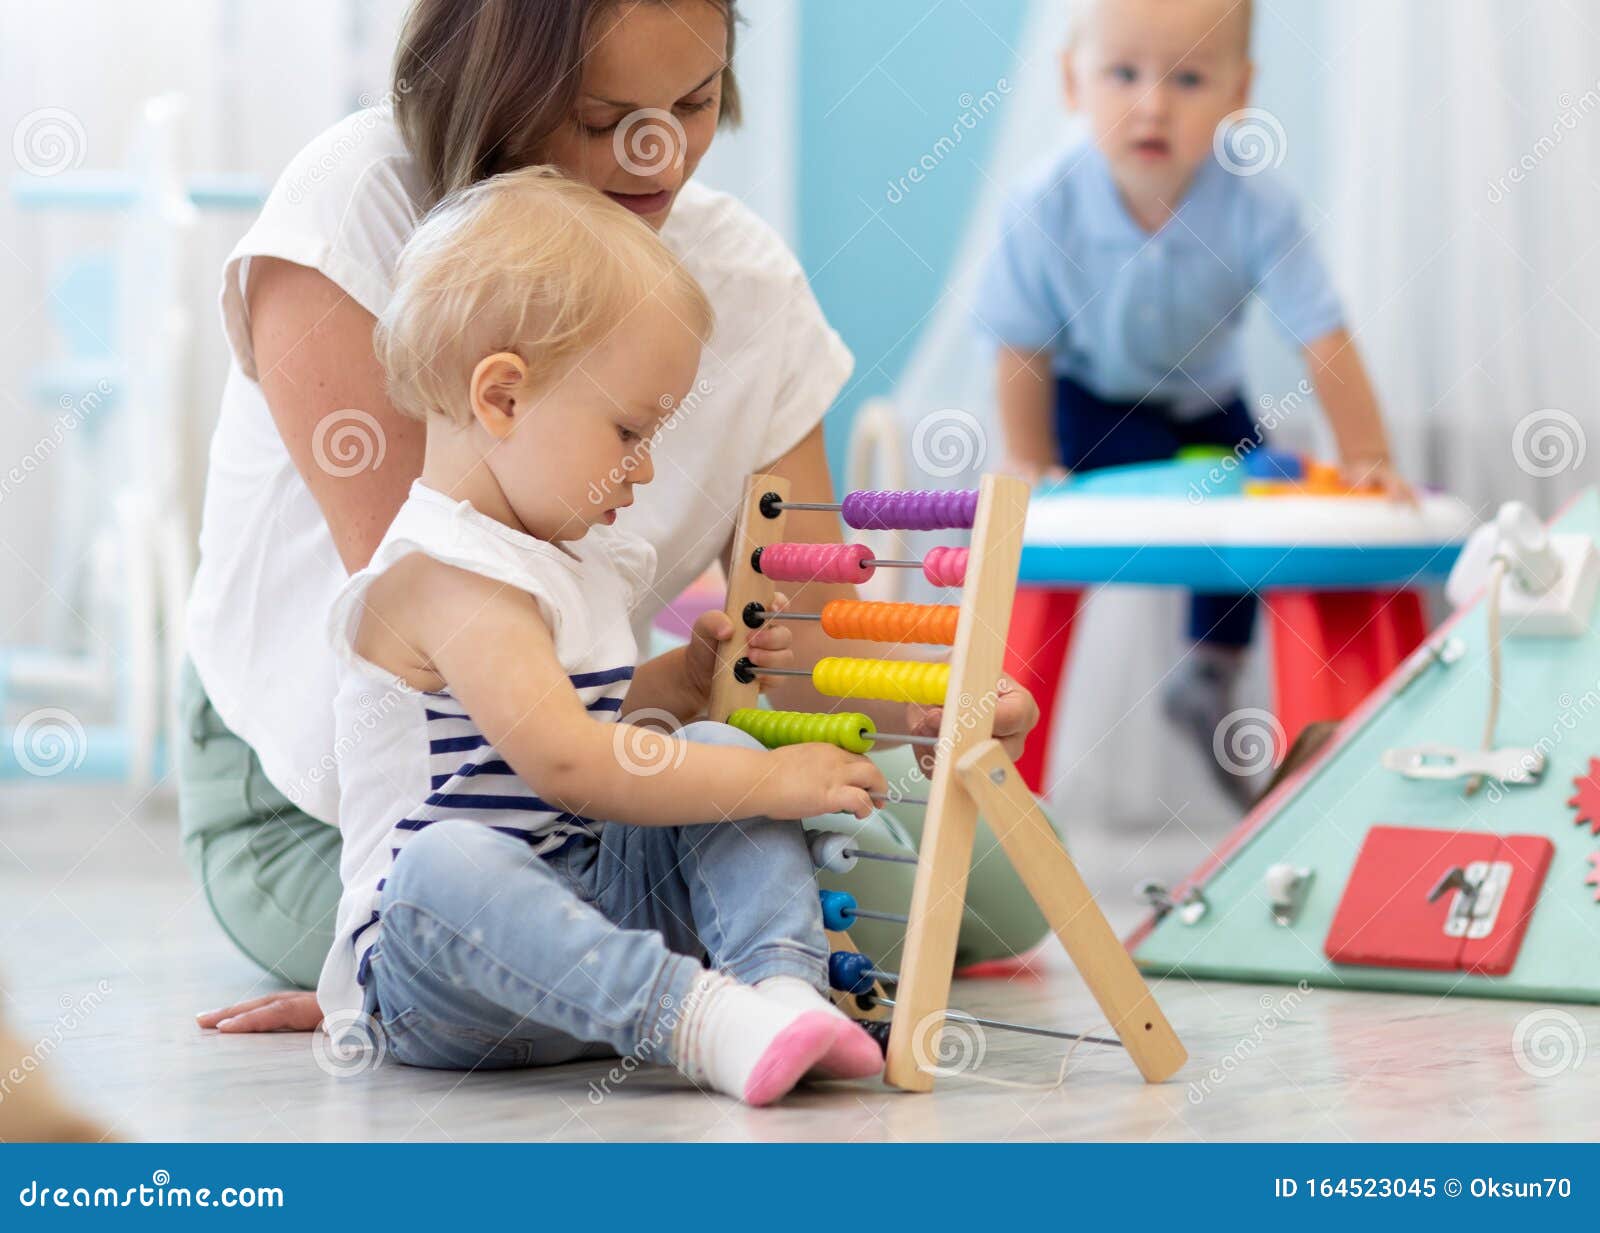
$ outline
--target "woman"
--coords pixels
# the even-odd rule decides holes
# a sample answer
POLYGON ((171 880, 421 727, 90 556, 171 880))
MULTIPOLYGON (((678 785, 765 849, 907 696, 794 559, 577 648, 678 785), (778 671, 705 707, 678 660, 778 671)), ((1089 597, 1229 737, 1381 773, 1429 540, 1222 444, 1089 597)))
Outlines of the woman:
MULTIPOLYGON (((735 200, 689 182, 719 125, 738 120, 738 97, 731 67, 737 0, 417 0, 402 35, 391 102, 336 124, 295 159, 224 269, 223 316, 234 359, 212 448, 181 710, 189 737, 178 754, 185 850, 218 920, 240 948, 278 978, 309 987, 328 949, 338 892, 337 749, 332 726, 333 662, 320 619, 345 576, 366 564, 421 467, 421 428, 388 405, 374 354, 371 330, 388 297, 397 252, 427 209, 450 191, 500 171, 550 162, 647 219, 705 288, 719 322, 692 395, 655 451, 656 479, 624 517, 658 549, 657 602, 663 606, 729 547, 745 474, 762 469, 786 476, 798 501, 834 501, 820 422, 848 377, 854 361, 822 316, 796 260, 775 235, 735 200)), ((960 953, 962 963, 1014 954, 1040 939, 1045 925, 988 837, 979 842, 960 953)), ((320 1017, 311 994, 278 994, 201 1016, 201 1024, 235 1031, 314 1027, 320 1017)), ((841 883, 875 905, 907 901, 909 867, 867 861, 841 883)), ((1038 711, 1025 692, 1006 692, 995 709, 995 730, 1015 756, 1038 711)), ((862 841, 889 850, 916 843, 919 815, 877 816, 862 841)), ((869 706, 885 727, 937 732, 938 714, 869 706)), ((814 710, 833 705, 792 679, 772 695, 775 706, 814 710)), ((804 622, 794 636, 798 663, 841 650, 804 622)), ((838 541, 833 516, 795 515, 796 539, 838 541)), ((800 587, 793 606, 810 611, 849 588, 800 587)), ((859 930, 864 948, 890 952, 898 938, 859 930)))

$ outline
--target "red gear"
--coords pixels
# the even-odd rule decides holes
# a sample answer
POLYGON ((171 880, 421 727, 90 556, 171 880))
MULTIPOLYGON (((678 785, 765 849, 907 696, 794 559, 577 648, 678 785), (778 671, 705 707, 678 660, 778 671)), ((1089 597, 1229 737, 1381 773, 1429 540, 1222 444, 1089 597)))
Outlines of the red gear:
POLYGON ((1592 833, 1600 836, 1600 758, 1591 758, 1587 774, 1576 777, 1573 781, 1576 792, 1566 803, 1576 810, 1575 823, 1580 826, 1589 823, 1592 833))

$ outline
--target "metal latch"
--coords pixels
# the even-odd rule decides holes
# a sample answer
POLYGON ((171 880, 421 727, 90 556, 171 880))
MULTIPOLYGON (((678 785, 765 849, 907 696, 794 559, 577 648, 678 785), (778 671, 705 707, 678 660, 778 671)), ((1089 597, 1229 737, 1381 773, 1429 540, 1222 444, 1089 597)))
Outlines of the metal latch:
POLYGON ((1479 939, 1489 936, 1492 932, 1512 874, 1510 862, 1471 862, 1464 870, 1461 866, 1453 866, 1429 892, 1428 902, 1435 902, 1449 890, 1455 891, 1444 926, 1444 936, 1479 939))
POLYGON ((1147 880, 1138 884, 1134 893, 1144 900, 1160 919, 1176 908, 1184 925, 1195 925, 1206 915, 1210 905, 1198 887, 1191 887, 1179 901, 1173 899, 1166 885, 1158 880, 1147 880))
POLYGON ((1505 748, 1490 750, 1464 750, 1444 744, 1427 744, 1415 747, 1385 750, 1381 759, 1381 765, 1410 779, 1429 780, 1450 780, 1486 777, 1510 786, 1527 786, 1539 783, 1545 768, 1545 757, 1541 751, 1531 748, 1505 748))

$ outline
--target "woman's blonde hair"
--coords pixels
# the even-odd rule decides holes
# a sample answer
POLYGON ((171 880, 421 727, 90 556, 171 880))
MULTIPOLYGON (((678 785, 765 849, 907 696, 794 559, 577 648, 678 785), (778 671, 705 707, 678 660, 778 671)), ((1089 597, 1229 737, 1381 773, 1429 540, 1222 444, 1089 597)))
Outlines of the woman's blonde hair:
POLYGON ((704 342, 710 335, 714 313, 702 289, 645 222, 597 191, 547 167, 532 167, 491 177, 444 199, 420 224, 400 254, 393 293, 374 331, 375 351, 387 377, 389 398, 399 411, 416 418, 439 413, 460 424, 471 418, 467 389, 474 369, 483 357, 502 351, 518 354, 537 383, 552 380, 649 298, 659 299, 704 342))
MULTIPOLYGON (((480 179, 540 162, 543 141, 574 119, 583 66, 595 18, 624 0, 414 0, 404 23, 393 66, 392 94, 397 125, 426 183, 425 207, 480 179)), ((702 0, 719 8, 726 20, 728 65, 721 79, 720 125, 736 125, 740 117, 740 97, 732 68, 738 0, 702 0)))

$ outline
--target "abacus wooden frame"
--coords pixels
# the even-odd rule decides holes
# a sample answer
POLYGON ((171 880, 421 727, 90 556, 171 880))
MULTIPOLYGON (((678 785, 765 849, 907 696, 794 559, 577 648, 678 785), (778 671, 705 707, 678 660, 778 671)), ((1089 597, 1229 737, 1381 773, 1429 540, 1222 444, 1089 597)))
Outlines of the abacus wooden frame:
MULTIPOLYGON (((980 806, 1012 863, 1146 1081, 1159 1083, 1178 1070, 1188 1055, 1045 817, 992 732, 1018 568, 1028 499, 1027 485, 1009 477, 983 476, 973 529, 950 673, 908 919, 886 1061, 886 1082, 909 1091, 930 1091, 936 1074, 980 806)), ((751 475, 735 536, 726 612, 736 630, 719 657, 708 714, 721 722, 736 708, 757 705, 758 685, 736 681, 733 671, 752 634, 742 613, 750 602, 771 605, 775 586, 751 565, 753 550, 782 539, 784 513, 770 519, 760 509, 761 496, 772 491, 787 501, 790 485, 778 475, 751 475)))

